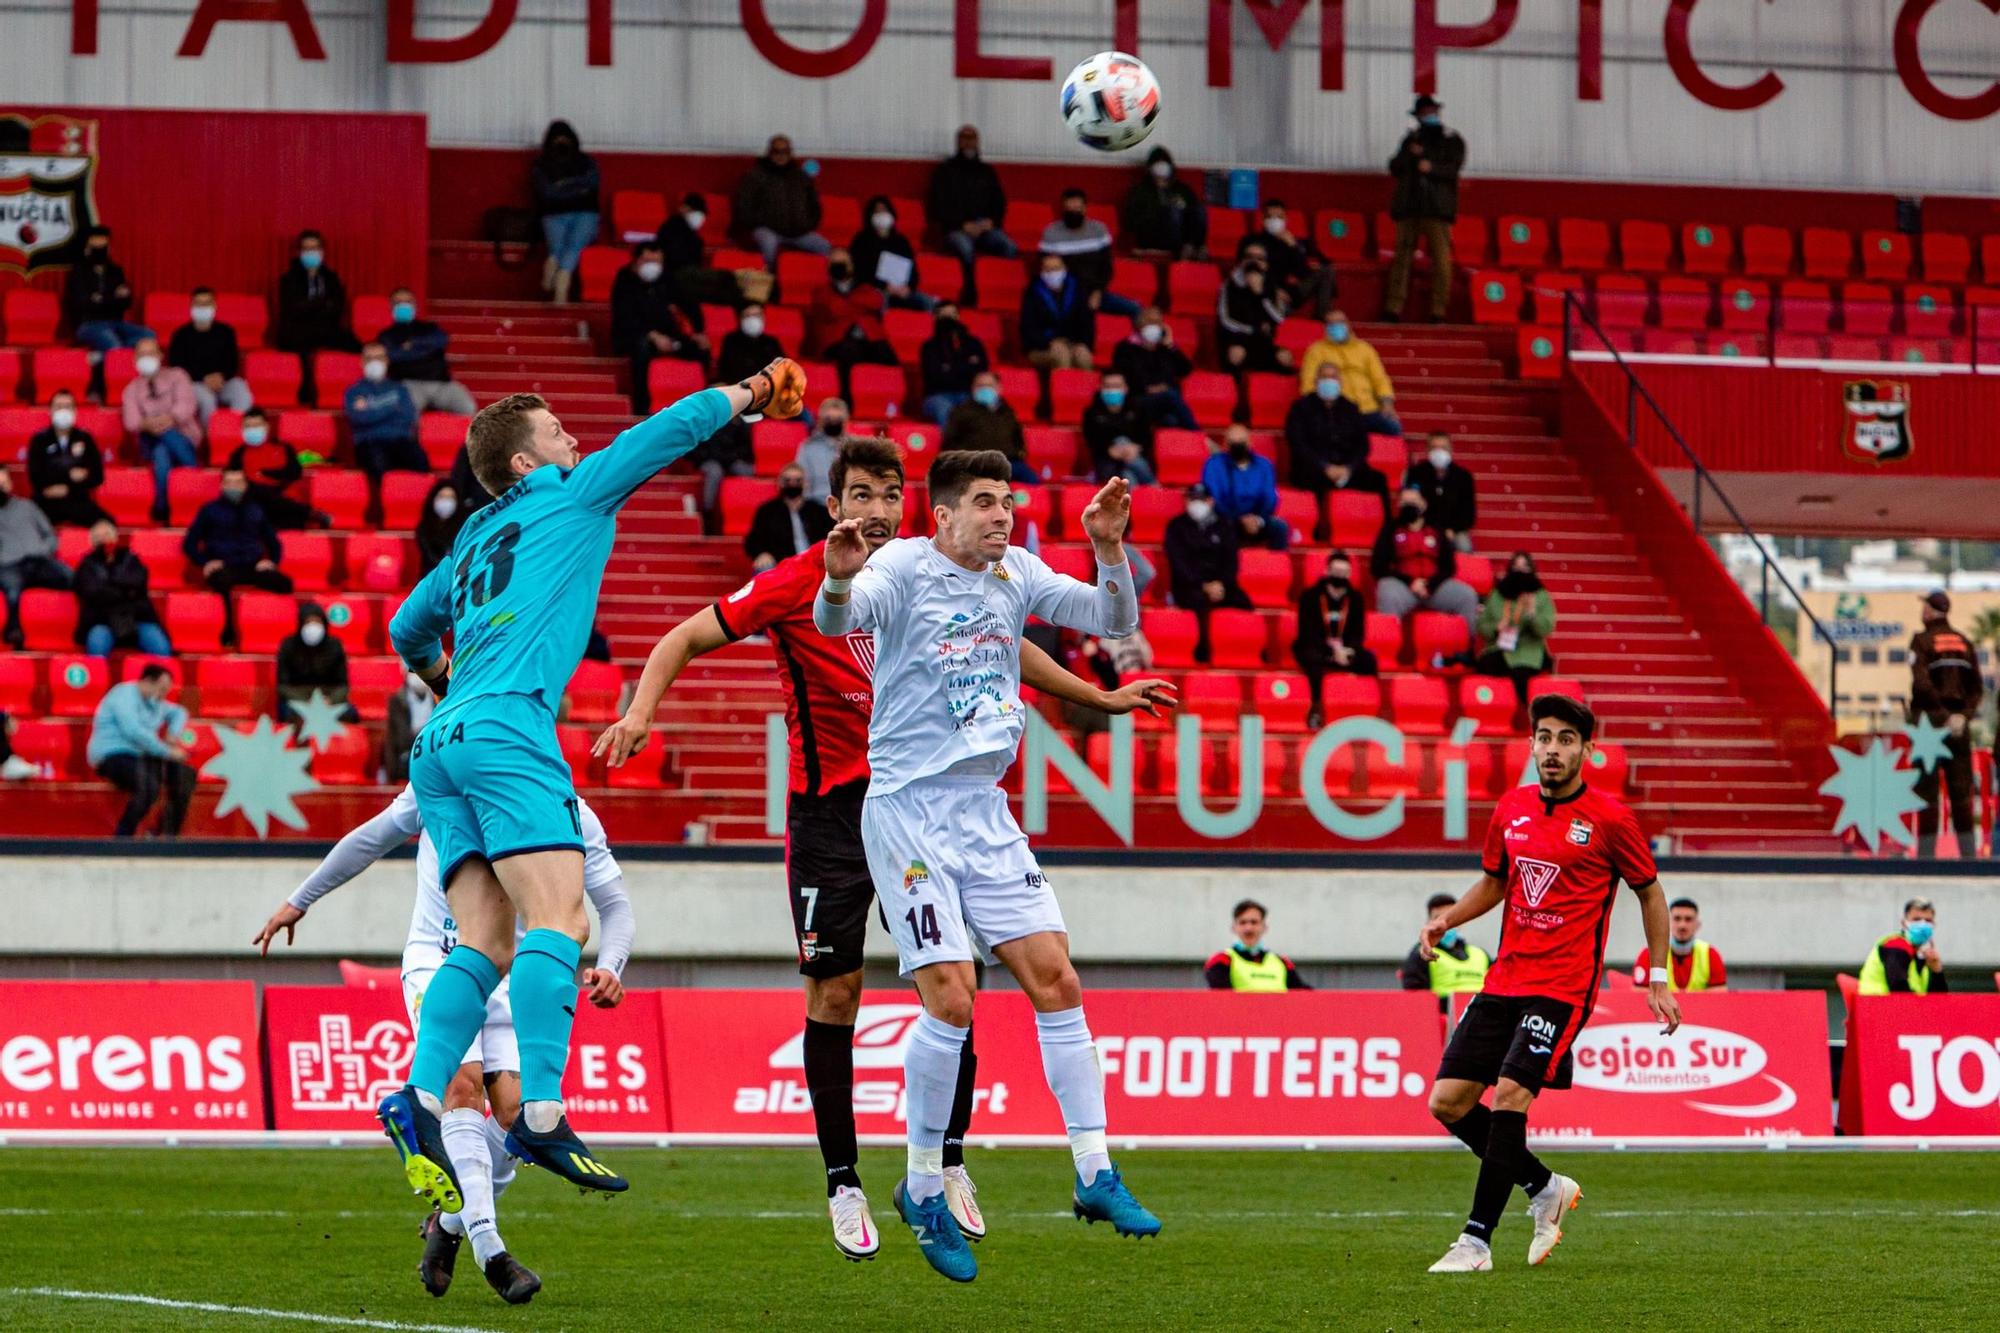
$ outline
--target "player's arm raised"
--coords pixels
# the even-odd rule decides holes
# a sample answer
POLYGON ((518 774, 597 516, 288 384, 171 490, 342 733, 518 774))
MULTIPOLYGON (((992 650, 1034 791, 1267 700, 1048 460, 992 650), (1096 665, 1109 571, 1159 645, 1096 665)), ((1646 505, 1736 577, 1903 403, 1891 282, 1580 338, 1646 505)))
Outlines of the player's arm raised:
POLYGON ((1640 904, 1649 960, 1648 987, 1648 1004, 1655 1018, 1662 1022, 1664 1033, 1671 1034, 1681 1023, 1680 1007, 1670 988, 1670 914, 1667 895, 1658 880, 1654 880, 1635 890, 1640 904))
POLYGON ((828 535, 824 550, 826 574, 814 603, 814 623, 823 635, 841 635, 869 626, 869 606, 863 589, 858 603, 854 584, 867 567, 869 552, 859 520, 849 519, 838 523, 828 535))
POLYGON ((1115 691, 1107 692, 1063 667, 1030 640, 1022 639, 1021 644, 1022 683, 1065 701, 1112 715, 1143 711, 1158 717, 1177 707, 1176 688, 1169 680, 1146 678, 1128 682, 1115 691))
POLYGON ((593 746, 593 754, 605 756, 609 767, 618 767, 645 748, 649 738, 652 720, 666 691, 695 657, 717 650, 731 641, 712 605, 677 625, 658 641, 649 656, 626 713, 603 732, 593 746))
POLYGON ((1447 930, 1471 922, 1505 901, 1505 879, 1485 872, 1481 878, 1444 913, 1428 922, 1420 934, 1418 947, 1421 957, 1427 961, 1435 957, 1435 946, 1447 930))
POLYGON ((441 639, 452 627, 450 593, 456 562, 449 557, 424 577, 392 618, 388 632, 392 649, 441 698, 449 684, 450 660, 441 639))
POLYGON ((280 929, 285 933, 287 946, 293 943, 294 928, 316 901, 356 876, 422 829, 413 793, 406 787, 388 807, 344 836, 270 918, 252 942, 264 957, 280 929))
POLYGON ((780 358, 738 385, 717 387, 693 393, 624 431, 607 446, 583 458, 569 476, 568 485, 581 503, 598 513, 615 513, 641 484, 712 436, 738 414, 786 419, 800 415, 806 390, 805 375, 791 359, 780 358))

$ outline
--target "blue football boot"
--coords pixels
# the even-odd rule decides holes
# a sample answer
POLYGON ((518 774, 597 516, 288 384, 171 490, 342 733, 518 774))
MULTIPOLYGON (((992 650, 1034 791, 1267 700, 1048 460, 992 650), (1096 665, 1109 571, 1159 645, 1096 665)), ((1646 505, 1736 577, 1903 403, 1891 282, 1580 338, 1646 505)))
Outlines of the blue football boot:
POLYGON ((936 1271, 954 1282, 971 1282, 977 1275, 977 1263, 958 1225, 949 1210, 941 1193, 920 1204, 913 1203, 908 1197, 905 1181, 898 1180, 893 1193, 894 1204, 901 1218, 910 1226, 926 1259, 936 1271))
POLYGON ((566 1116, 561 1116, 554 1127, 545 1134, 537 1134, 529 1128, 525 1113, 517 1116, 505 1139, 505 1147, 509 1153, 527 1163, 548 1170, 582 1189, 619 1193, 629 1189, 629 1181, 595 1159, 588 1148, 569 1127, 566 1116))
POLYGON ((1098 1173, 1087 1186, 1078 1176, 1073 1197, 1073 1212, 1077 1218, 1093 1224, 1100 1220, 1109 1221, 1120 1236, 1150 1237, 1159 1234, 1162 1225, 1158 1218, 1141 1205, 1126 1187, 1115 1165, 1098 1173))
POLYGON ((440 1119, 424 1107, 413 1086, 407 1085, 384 1098, 378 1105, 377 1116, 386 1134, 402 1160, 404 1175, 413 1192, 444 1213, 457 1214, 463 1202, 456 1174, 442 1140, 440 1119))

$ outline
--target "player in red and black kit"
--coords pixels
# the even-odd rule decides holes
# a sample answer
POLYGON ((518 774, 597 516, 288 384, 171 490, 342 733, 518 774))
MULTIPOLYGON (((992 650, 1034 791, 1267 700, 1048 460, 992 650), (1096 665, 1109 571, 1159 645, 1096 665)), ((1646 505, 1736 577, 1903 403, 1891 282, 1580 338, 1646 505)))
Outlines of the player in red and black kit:
MULTIPOLYGON (((614 768, 646 746, 658 702, 692 659, 755 633, 769 635, 784 691, 790 746, 786 863, 806 1004, 803 1059, 823 1159, 836 1246, 848 1259, 870 1259, 880 1245, 856 1169, 858 1152, 852 1102, 854 1027, 861 1000, 866 922, 877 901, 861 835, 861 810, 870 775, 867 761, 873 643, 871 634, 825 637, 813 624, 813 601, 826 574, 822 542, 762 573, 731 595, 673 628, 654 648, 626 714, 600 737, 594 749, 614 768)), ((902 526, 904 466, 901 450, 884 438, 856 438, 845 443, 830 468, 828 508, 836 521, 856 520, 872 552, 891 540, 902 526)), ((1170 684, 1155 680, 1135 681, 1110 694, 1094 687, 1024 641, 1023 682, 1064 700, 1116 714, 1173 706, 1170 684)), ((969 1240, 986 1231, 963 1162, 962 1142, 971 1117, 976 1059, 967 1040, 945 1150, 947 1204, 969 1240)))
POLYGON ((1606 939, 1618 883, 1622 880, 1639 896, 1650 959, 1649 1006, 1670 1034, 1680 1023, 1679 1006, 1668 986, 1669 913, 1648 842, 1632 812, 1620 800, 1588 788, 1581 778, 1594 735, 1595 718, 1585 704, 1566 695, 1542 695, 1530 707, 1538 786, 1515 788, 1499 800, 1486 837, 1481 880, 1446 911, 1430 919, 1420 936, 1419 951, 1428 960, 1443 934, 1505 904, 1497 957, 1447 1045, 1430 1097, 1431 1113, 1482 1159, 1471 1211, 1463 1233, 1430 1272, 1471 1272, 1491 1269, 1490 1239, 1512 1190, 1517 1185, 1528 1194, 1535 1227, 1527 1261, 1539 1265, 1560 1240, 1562 1218, 1582 1197, 1576 1181, 1551 1171, 1526 1146, 1527 1113, 1538 1091, 1571 1086, 1571 1045, 1590 1016, 1603 972, 1606 939), (1496 1090, 1490 1111, 1481 1100, 1488 1085, 1496 1090))

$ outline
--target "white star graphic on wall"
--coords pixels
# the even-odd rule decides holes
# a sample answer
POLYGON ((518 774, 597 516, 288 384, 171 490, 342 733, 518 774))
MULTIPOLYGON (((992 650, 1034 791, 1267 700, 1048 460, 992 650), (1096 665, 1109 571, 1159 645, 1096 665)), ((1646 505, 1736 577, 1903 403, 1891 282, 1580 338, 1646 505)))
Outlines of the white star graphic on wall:
POLYGON ((1915 722, 1901 729, 1910 742, 1909 761, 1916 767, 1928 772, 1950 757, 1948 730, 1933 723, 1927 715, 1920 714, 1915 722))
POLYGON ((214 734, 222 749, 201 768, 202 775, 221 779, 226 785, 214 812, 219 819, 237 810, 249 821, 259 838, 266 838, 272 818, 293 829, 305 829, 307 820, 294 803, 293 797, 315 789, 318 785, 306 770, 312 750, 290 745, 290 729, 277 727, 269 716, 260 716, 250 731, 218 727, 214 734))
POLYGON ((320 689, 315 689, 307 700, 292 703, 292 710, 297 718, 296 739, 301 745, 310 744, 314 752, 323 751, 327 743, 340 737, 346 729, 343 717, 347 704, 329 702, 320 689))
POLYGON ((1840 799, 1841 809, 1833 830, 1835 836, 1852 827, 1874 853, 1884 838, 1906 846, 1915 846, 1915 835, 1905 824, 1903 816, 1923 809, 1926 803, 1913 793, 1918 770, 1900 765, 1898 757, 1880 738, 1875 738, 1867 751, 1858 753, 1836 745, 1828 747, 1838 770, 1822 784, 1818 793, 1840 799))

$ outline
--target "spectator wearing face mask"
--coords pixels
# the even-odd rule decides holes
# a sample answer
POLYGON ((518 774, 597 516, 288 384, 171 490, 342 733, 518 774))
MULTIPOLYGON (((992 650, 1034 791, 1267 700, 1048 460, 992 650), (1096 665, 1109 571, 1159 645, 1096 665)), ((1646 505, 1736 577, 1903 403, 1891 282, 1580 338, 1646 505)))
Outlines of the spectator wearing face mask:
POLYGON ((1913 636, 1909 648, 1911 682, 1907 718, 1913 724, 1921 717, 1946 730, 1947 757, 1919 771, 1914 790, 1923 807, 1918 816, 1918 855, 1935 857, 1940 819, 1939 796, 1941 776, 1949 795, 1955 842, 1961 857, 1977 855, 1973 821, 1971 741, 1969 719, 1976 716, 1985 691, 1976 645, 1950 623, 1951 602, 1948 593, 1938 588, 1920 602, 1921 630, 1913 636))
POLYGON ((408 288, 397 288, 391 295, 391 322, 376 338, 388 355, 390 377, 404 385, 418 411, 443 411, 471 417, 477 412, 477 404, 465 387, 452 379, 447 353, 450 335, 433 321, 420 318, 414 293, 408 288))
POLYGON ((823 213, 813 177, 794 157, 792 141, 782 133, 769 139, 767 150, 739 180, 732 210, 732 235, 756 248, 765 260, 766 268, 774 270, 779 250, 796 250, 825 256, 833 248, 817 230, 823 213))
POLYGON ((600 187, 598 166, 591 156, 581 151, 578 133, 569 122, 557 118, 547 126, 541 150, 531 167, 530 181, 547 248, 542 285, 556 303, 568 302, 571 283, 583 250, 595 240, 599 229, 600 187))
POLYGON ((429 460, 418 439, 418 410, 406 384, 389 377, 390 363, 384 346, 376 341, 363 347, 362 378, 346 389, 343 405, 358 465, 376 482, 388 471, 429 472, 429 460))
POLYGON ((320 350, 355 352, 361 348, 349 324, 348 298, 342 280, 327 262, 323 235, 309 228, 298 235, 293 259, 279 279, 277 317, 273 335, 274 347, 300 354, 302 371, 301 401, 312 406, 316 401, 316 385, 312 367, 313 354, 320 350))
POLYGON ((14 496, 11 472, 0 466, 0 596, 4 597, 6 616, 4 635, 6 643, 19 650, 25 640, 19 619, 19 605, 23 592, 29 588, 68 590, 71 585, 71 572, 56 559, 58 543, 55 531, 41 508, 28 500, 14 496))
POLYGON ((324 517, 287 493, 302 479, 303 469, 295 449, 277 437, 267 413, 254 406, 245 413, 241 422, 242 442, 227 459, 227 468, 246 474, 250 499, 259 505, 276 529, 297 530, 312 526, 325 526, 324 517))
POLYGON ((155 804, 165 800, 158 826, 159 837, 178 837, 196 781, 195 771, 188 763, 188 752, 180 740, 188 719, 187 710, 167 700, 174 683, 167 667, 155 663, 145 666, 137 679, 111 686, 94 713, 86 751, 87 764, 105 780, 130 796, 115 828, 115 837, 132 838, 155 804))
POLYGON ((928 311, 935 307, 937 299, 916 290, 915 246, 899 228, 899 218, 893 202, 885 194, 868 198, 862 209, 863 221, 847 247, 858 278, 880 290, 890 307, 928 311))
POLYGON ((1418 490, 1425 499, 1428 521, 1442 530, 1458 552, 1469 553, 1473 548, 1472 532, 1477 521, 1475 484, 1471 474, 1454 463, 1450 436, 1441 431, 1429 435, 1426 457, 1410 467, 1403 481, 1404 487, 1418 490))
POLYGON ((778 338, 767 332, 766 306, 756 301, 744 305, 738 315, 737 326, 724 336, 717 350, 714 380, 721 384, 739 383, 786 353, 778 338))
POLYGON ((983 342, 963 324, 955 303, 943 302, 935 310, 932 335, 922 344, 919 353, 923 390, 923 416, 939 426, 945 425, 953 411, 970 398, 975 377, 990 369, 989 353, 983 342))
POLYGON ((1531 553, 1519 550, 1511 557, 1507 571, 1498 581, 1484 603, 1475 629, 1478 640, 1486 646, 1475 664, 1481 675, 1511 677, 1519 704, 1526 706, 1531 678, 1553 670, 1547 643, 1556 628, 1556 607, 1536 571, 1531 553))
POLYGON ((78 343, 98 354, 122 347, 136 347, 142 339, 154 338, 154 330, 125 319, 134 297, 124 271, 110 256, 112 233, 110 227, 99 225, 91 227, 85 235, 81 260, 72 266, 65 283, 61 306, 78 343))
POLYGON ((443 562, 450 553, 459 531, 472 511, 463 504, 461 492, 451 479, 443 478, 434 483, 428 494, 414 532, 414 538, 420 557, 421 573, 426 574, 443 562))
POLYGON ((1119 475, 1135 486, 1155 484, 1156 478, 1152 460, 1153 426, 1131 400, 1126 379, 1114 370, 1101 377, 1099 389, 1083 412, 1082 431, 1093 458, 1094 475, 1100 483, 1119 475))
POLYGON ((1046 252, 1041 256, 1039 276, 1023 290, 1019 318, 1019 342, 1030 363, 1040 369, 1092 369, 1096 319, 1090 292, 1076 282, 1060 256, 1046 252))
POLYGON ((1333 366, 1345 397, 1355 405, 1367 432, 1374 434, 1401 436, 1404 430, 1394 409, 1394 386, 1374 345, 1354 334, 1345 310, 1335 309, 1326 316, 1324 336, 1308 346, 1300 370, 1300 394, 1312 392, 1323 368, 1333 366))
POLYGON ((76 397, 67 390, 58 390, 50 400, 50 424, 29 439, 26 452, 28 475, 35 501, 52 524, 87 527, 109 517, 92 497, 104 479, 102 451, 92 435, 77 425, 76 397))
MULTIPOLYGON (((1415 991, 1429 990, 1445 1004, 1451 995, 1479 993, 1492 960, 1486 952, 1466 939, 1457 928, 1447 929, 1432 950, 1433 956, 1426 961, 1420 946, 1413 946, 1399 973, 1401 989, 1415 991)), ((1433 921, 1456 904, 1457 899, 1449 893, 1437 893, 1429 899, 1426 907, 1427 921, 1433 921)))
POLYGON ((348 703, 349 671, 344 644, 330 633, 326 615, 317 602, 305 601, 299 605, 296 632, 279 643, 276 658, 276 677, 279 700, 278 717, 280 724, 301 721, 297 709, 317 692, 327 703, 342 705, 341 720, 351 723, 360 720, 357 711, 348 703))
POLYGON ((1353 490, 1378 496, 1385 520, 1389 509, 1387 478, 1370 464, 1370 434, 1356 405, 1343 394, 1339 369, 1330 362, 1319 365, 1311 392, 1295 401, 1288 410, 1285 425, 1292 486, 1322 496, 1335 490, 1353 490))
POLYGON ((423 679, 414 672, 407 672, 404 686, 391 695, 387 703, 384 742, 384 763, 388 781, 391 785, 408 781, 410 757, 417 736, 429 720, 435 704, 435 698, 423 679))
POLYGON ((108 517, 93 524, 90 530, 91 549, 77 564, 72 586, 78 605, 76 640, 87 654, 104 658, 115 648, 133 649, 154 656, 170 656, 174 651, 150 598, 149 572, 108 517))
POLYGON ((1273 372, 1292 369, 1291 352, 1276 345, 1275 334, 1290 308, 1284 292, 1271 289, 1267 253, 1260 239, 1253 239, 1240 251, 1239 260, 1219 290, 1217 300, 1217 337, 1225 367, 1233 372, 1273 372))
POLYGON ((842 397, 852 399, 851 370, 856 364, 897 365, 897 358, 883 327, 884 293, 858 278, 850 253, 844 248, 833 250, 829 256, 828 283, 815 291, 807 313, 808 345, 837 366, 842 397))
POLYGON ((1194 658, 1203 665, 1211 660, 1210 613, 1217 607, 1251 610, 1255 607, 1238 582, 1239 543, 1234 526, 1221 516, 1207 486, 1198 482, 1185 490, 1183 513, 1168 522, 1164 539, 1174 605, 1194 612, 1199 629, 1194 658))
MULTIPOLYGON (((1270 199, 1263 204, 1260 241, 1268 256, 1270 284, 1286 295, 1291 309, 1310 309, 1314 319, 1324 319, 1337 294, 1338 285, 1333 267, 1319 252, 1310 236, 1301 237, 1291 230, 1288 209, 1281 199, 1270 199)), ((1238 246, 1239 255, 1253 237, 1246 235, 1238 246)))
POLYGON ((769 295, 770 276, 761 270, 741 270, 743 275, 711 266, 707 261, 707 244, 702 234, 710 213, 705 196, 694 191, 683 195, 674 212, 663 219, 654 240, 661 251, 677 305, 692 327, 703 328, 701 310, 703 304, 734 306, 750 295, 760 300, 769 295), (753 293, 746 292, 746 282, 760 289, 753 293))
POLYGON ((1113 355, 1113 368, 1125 378, 1139 409, 1155 427, 1196 429, 1198 424, 1180 388, 1192 368, 1190 359, 1176 344, 1171 327, 1157 306, 1146 306, 1135 319, 1135 330, 1118 344, 1113 355))
POLYGON ((803 552, 827 536, 834 524, 825 505, 808 503, 805 494, 805 474, 796 463, 785 467, 779 475, 776 495, 762 504, 755 513, 744 545, 755 572, 761 572, 781 561, 803 552))
POLYGON ((1481 606, 1471 586, 1456 578, 1456 551, 1442 531, 1428 522, 1422 494, 1407 487, 1400 493, 1398 510, 1384 524, 1371 556, 1371 569, 1376 577, 1376 603, 1380 611, 1404 619, 1419 608, 1459 615, 1476 637, 1481 606))
POLYGON ((1008 201, 997 171, 981 158, 979 131, 969 123, 958 129, 954 153, 934 168, 927 191, 926 217, 938 230, 947 249, 958 257, 963 267, 965 289, 971 291, 976 257, 981 254, 1012 259, 1019 250, 1003 229, 1008 201))
MULTIPOLYGON (((1698 905, 1692 898, 1680 897, 1669 904, 1669 985, 1672 992, 1721 991, 1727 987, 1726 967, 1721 952, 1699 936, 1701 922, 1698 905)), ((1650 983, 1650 952, 1642 952, 1635 963, 1631 976, 1635 987, 1643 988, 1650 983)))
POLYGON ((1410 113, 1419 123, 1403 138, 1388 167, 1395 184, 1389 212, 1396 225, 1395 253, 1387 280, 1384 319, 1399 320, 1407 299, 1410 269, 1417 244, 1421 240, 1432 262, 1431 314, 1434 322, 1443 322, 1448 313, 1453 266, 1451 228, 1458 212, 1458 181, 1467 150, 1461 136, 1441 123, 1442 105, 1434 96, 1418 96, 1410 113))
POLYGON ((664 255, 655 243, 634 245, 631 260, 614 278, 610 295, 610 351, 629 360, 631 371, 631 396, 634 413, 646 417, 652 410, 648 373, 652 360, 663 357, 686 360, 701 366, 706 375, 708 354, 707 339, 699 334, 676 304, 673 283, 666 275, 664 255))
POLYGON ((1290 527, 1277 516, 1278 498, 1275 465, 1252 450, 1249 430, 1240 424, 1229 427, 1222 450, 1211 454, 1203 468, 1202 482, 1213 497, 1218 516, 1232 527, 1239 544, 1283 551, 1289 547, 1290 527))
POLYGON ((1164 146, 1157 146, 1148 153, 1145 171, 1130 189, 1122 205, 1123 229, 1135 250, 1163 252, 1178 260, 1193 260, 1206 254, 1207 217, 1204 205, 1195 190, 1178 177, 1172 155, 1164 146))
POLYGON ((1057 256, 1063 261, 1071 281, 1079 287, 1091 309, 1128 317, 1138 314, 1138 303, 1109 291, 1113 267, 1112 252, 1114 238, 1109 228, 1102 222, 1089 216, 1086 194, 1074 186, 1063 193, 1056 217, 1045 227, 1037 246, 1043 256, 1057 256))
POLYGON ((971 397, 952 411, 947 420, 940 444, 940 452, 959 450, 977 451, 992 450, 1005 454, 1011 462, 1014 481, 1024 484, 1037 484, 1040 480, 1026 464, 1024 431, 1012 406, 1004 400, 997 376, 988 370, 975 375, 971 397))
POLYGON ((1378 675, 1377 657, 1365 645, 1366 605, 1361 592, 1352 581, 1352 562, 1345 551, 1335 550, 1327 558, 1322 577, 1301 590, 1296 607, 1296 636, 1292 645, 1293 658, 1308 681, 1311 703, 1306 719, 1308 727, 1317 731, 1322 722, 1321 702, 1323 681, 1328 674, 1378 675))
POLYGON ((1866 996, 1894 994, 1944 994, 1950 989, 1935 941, 1936 912, 1931 899, 1916 896, 1905 903, 1899 930, 1882 938, 1870 951, 1858 974, 1858 994, 1866 996))
POLYGON ((173 469, 201 465, 200 447, 204 437, 192 381, 185 371, 166 365, 157 339, 147 334, 135 346, 134 378, 124 386, 120 411, 126 432, 138 439, 141 457, 150 462, 155 478, 154 522, 165 523, 168 516, 168 478, 173 469))
POLYGON ((820 405, 814 430, 801 441, 794 462, 804 473, 806 499, 815 505, 824 503, 830 492, 830 469, 846 436, 850 413, 847 403, 838 397, 828 397, 820 405))
POLYGON ((205 426, 218 405, 238 412, 247 411, 253 402, 249 387, 240 374, 241 360, 236 329, 217 318, 216 294, 210 287, 197 287, 190 296, 190 321, 174 331, 167 348, 167 364, 184 370, 192 380, 201 422, 205 426))
POLYGON ((292 580, 277 567, 283 551, 278 535, 259 505, 248 497, 248 480, 240 469, 224 468, 219 497, 202 506, 184 536, 183 552, 199 569, 206 585, 223 598, 225 609, 225 641, 235 641, 233 590, 246 587, 288 595, 293 589, 292 580))

